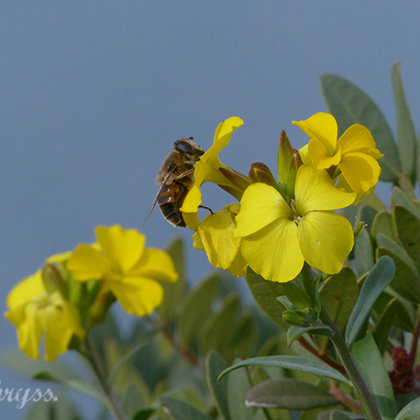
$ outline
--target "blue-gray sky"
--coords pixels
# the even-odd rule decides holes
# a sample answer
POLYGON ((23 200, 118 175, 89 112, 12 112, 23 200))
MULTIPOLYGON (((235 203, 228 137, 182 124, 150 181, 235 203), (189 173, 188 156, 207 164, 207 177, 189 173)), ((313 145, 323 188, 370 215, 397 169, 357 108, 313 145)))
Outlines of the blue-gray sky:
MULTIPOLYGON (((353 81, 370 94, 382 109, 394 128, 395 122, 390 76, 392 62, 401 61, 403 77, 414 119, 418 123, 420 74, 419 26, 420 4, 415 0, 399 2, 385 0, 342 2, 329 0, 297 1, 264 0, 220 1, 115 1, 107 0, 37 1, 3 0, 0 9, 0 111, 1 125, 0 182, 2 195, 0 249, 2 260, 0 271, 1 311, 5 310, 5 297, 15 283, 38 268, 49 255, 74 248, 78 243, 92 241, 94 227, 99 224, 135 227, 146 233, 148 245, 163 247, 176 235, 182 235, 190 243, 190 232, 170 227, 156 209, 145 227, 143 221, 157 190, 154 179, 162 161, 177 138, 193 136, 202 147, 209 148, 217 123, 233 115, 241 116, 245 122, 221 156, 223 162, 246 173, 252 161, 263 161, 273 168, 280 129, 286 129, 296 146, 302 145, 307 137, 290 123, 325 109, 318 85, 318 76, 323 73, 336 73, 353 81)), ((188 245, 188 269, 192 280, 211 269, 206 257, 188 245)), ((1 319, 1 349, 16 347, 15 328, 1 319)), ((228 196, 209 186, 205 203, 214 209, 231 200, 228 196)), ((25 382, 0 371, 1 386, 23 386, 25 382)), ((0 402, 12 418, 21 419, 21 413, 6 402, 0 402)))

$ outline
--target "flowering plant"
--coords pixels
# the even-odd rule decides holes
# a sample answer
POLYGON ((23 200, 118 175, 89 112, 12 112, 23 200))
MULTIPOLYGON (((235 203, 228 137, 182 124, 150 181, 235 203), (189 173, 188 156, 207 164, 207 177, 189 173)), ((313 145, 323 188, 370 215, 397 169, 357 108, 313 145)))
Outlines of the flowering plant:
MULTIPOLYGON (((16 326, 19 346, 28 357, 38 359, 43 336, 45 360, 50 362, 68 350, 77 351, 91 366, 100 386, 88 384, 81 378, 59 377, 57 364, 36 377, 65 384, 96 397, 118 419, 173 419, 177 420, 242 419, 272 420, 375 419, 401 420, 420 417, 420 368, 416 351, 420 332, 420 204, 413 189, 420 183, 420 164, 414 127, 402 88, 399 64, 392 69, 398 128, 397 142, 377 105, 359 88, 337 75, 322 75, 321 86, 329 113, 319 112, 306 119, 292 122, 308 136, 308 143, 297 151, 284 130, 280 135, 275 176, 265 163, 252 162, 246 175, 221 162, 220 155, 233 137, 238 137, 244 123, 240 117, 229 117, 217 127, 213 143, 195 165, 194 176, 179 209, 187 226, 193 231, 193 248, 205 252, 212 266, 222 268, 191 287, 185 279, 182 240, 175 240, 166 251, 145 247, 145 235, 116 226, 95 228, 97 243, 79 245, 74 251, 50 257, 43 268, 17 285, 8 296, 6 318, 16 326), (202 203, 211 208, 202 186, 209 181, 217 185, 232 196, 221 209, 214 209, 204 218, 199 210, 202 203), (121 334, 109 308, 116 300, 127 313, 139 317, 126 335, 121 334), (392 184, 390 206, 386 208, 374 191, 379 180, 392 184), (246 298, 241 277, 245 278, 253 300, 246 298)), ((50 418, 56 418, 64 408, 57 403, 50 418)), ((16 354, 8 360, 16 364, 16 354)), ((20 357, 19 365, 28 364, 20 357)))

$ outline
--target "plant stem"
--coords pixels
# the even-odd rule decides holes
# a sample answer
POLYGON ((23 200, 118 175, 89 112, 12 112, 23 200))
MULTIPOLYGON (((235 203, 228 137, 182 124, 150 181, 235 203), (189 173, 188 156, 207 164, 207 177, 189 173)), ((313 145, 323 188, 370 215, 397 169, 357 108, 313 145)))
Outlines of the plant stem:
POLYGON ((351 381, 352 382, 362 406, 368 419, 373 420, 382 420, 382 419, 374 400, 367 387, 361 375, 356 366, 353 358, 342 336, 334 322, 326 311, 322 305, 320 317, 323 323, 330 327, 333 332, 332 336, 330 337, 339 355, 346 370, 348 376, 351 381))
POLYGON ((323 354, 322 354, 309 343, 302 337, 301 337, 297 340, 301 346, 321 360, 325 363, 327 364, 341 373, 344 374, 346 373, 345 369, 339 364, 333 360, 332 360, 327 356, 323 354))
POLYGON ((104 372, 100 363, 98 355, 94 346, 90 339, 89 335, 85 341, 86 352, 81 353, 86 357, 90 364, 109 403, 111 412, 112 412, 116 420, 126 420, 126 417, 112 389, 108 383, 104 372))

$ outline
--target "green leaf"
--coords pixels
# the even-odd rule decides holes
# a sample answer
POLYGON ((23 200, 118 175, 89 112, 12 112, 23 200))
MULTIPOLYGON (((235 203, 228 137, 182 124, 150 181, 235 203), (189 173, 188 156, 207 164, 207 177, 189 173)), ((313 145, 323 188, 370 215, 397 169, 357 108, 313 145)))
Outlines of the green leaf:
POLYGON ((178 274, 178 279, 175 283, 163 282, 161 284, 164 290, 162 304, 157 308, 157 312, 161 321, 166 324, 173 320, 175 315, 177 305, 181 301, 187 287, 186 276, 185 278, 184 245, 182 239, 176 237, 170 244, 167 249, 167 251, 171 257, 174 263, 176 271, 178 274))
POLYGON ((209 316, 202 326, 199 336, 199 345, 201 354, 207 354, 209 351, 217 349, 223 349, 229 346, 236 329, 239 316, 240 302, 239 295, 235 292, 233 292, 224 299, 219 310, 209 316))
POLYGON ((376 251, 377 257, 388 255, 393 259, 396 269, 395 275, 392 281, 391 286, 396 292, 405 298, 413 302, 418 303, 420 302, 420 277, 416 266, 414 263, 399 244, 382 235, 378 235, 377 240, 378 247, 376 251))
POLYGON ((395 265, 391 258, 386 256, 380 258, 368 275, 363 284, 359 294, 359 297, 349 319, 345 333, 345 340, 348 346, 352 343, 368 316, 373 305, 378 297, 386 287, 390 284, 395 272, 395 265))
POLYGON ((337 404, 339 401, 329 393, 322 390, 318 387, 299 380, 287 378, 280 378, 278 379, 271 379, 263 382, 252 388, 248 393, 245 401, 247 406, 251 406, 271 408, 282 408, 292 410, 307 410, 315 408, 328 406, 337 404))
POLYGON ((380 353, 383 354, 386 348, 389 333, 393 324, 393 320, 398 316, 401 310, 403 310, 401 303, 399 302, 397 298, 394 298, 389 301, 376 325, 374 333, 374 337, 379 349, 380 353))
POLYGON ((391 201, 391 207, 393 207, 397 205, 400 205, 407 208, 416 217, 420 219, 420 208, 415 203, 417 202, 413 202, 399 187, 394 186, 392 189, 390 203, 391 201))
POLYGON ((363 339, 353 344, 352 349, 352 354, 355 360, 357 366, 369 390, 372 394, 376 402, 378 408, 382 416, 383 420, 394 420, 396 415, 396 408, 392 386, 381 355, 371 334, 367 334, 363 339))
POLYGON ((287 332, 287 345, 290 346, 293 342, 306 333, 314 335, 332 336, 332 331, 330 327, 324 326, 301 327, 296 325, 289 328, 287 332))
POLYGON ((416 417, 420 416, 420 397, 419 397, 409 403, 400 411, 395 419, 396 420, 406 420, 411 419, 416 416, 416 417))
POLYGON ((373 222, 373 221, 375 217, 378 212, 378 210, 368 205, 360 205, 357 215, 357 219, 365 223, 365 227, 370 234, 373 222))
POLYGON ((320 296, 325 309, 333 320, 340 331, 343 332, 349 317, 357 300, 358 294, 358 288, 355 273, 348 267, 344 267, 340 273, 331 276, 322 284, 322 288, 320 291, 320 296))
POLYGON ((54 372, 48 371, 41 371, 34 375, 32 379, 47 381, 57 383, 68 387, 81 393, 89 396, 95 399, 101 403, 107 408, 109 404, 105 396, 93 385, 81 379, 79 380, 60 377, 54 372))
POLYGON ((412 180, 414 180, 415 170, 416 146, 416 134, 414 125, 406 99, 401 77, 401 68, 400 63, 396 62, 392 68, 392 84, 396 109, 398 128, 398 147, 400 160, 402 165, 403 173, 412 180))
POLYGON ((374 252, 373 247, 369 233, 366 229, 362 229, 359 234, 354 246, 355 264, 358 275, 361 276, 367 272, 373 267, 374 263, 374 252))
MULTIPOLYGON (((32 406, 25 412, 25 420, 80 420, 82 417, 78 414, 74 404, 68 401, 66 395, 62 394, 58 394, 55 401, 45 401, 41 400, 34 404, 33 402, 29 403, 32 406)), ((20 407, 21 410, 26 407, 20 407)))
POLYGON ((225 420, 231 420, 228 404, 227 397, 227 391, 228 385, 227 381, 222 382, 218 383, 217 380, 218 375, 226 368, 226 364, 222 356, 214 351, 209 353, 206 359, 205 364, 205 369, 207 385, 209 389, 219 413, 225 420))
POLYGON ((150 418, 156 411, 158 407, 156 406, 152 406, 148 407, 143 407, 138 410, 131 416, 130 420, 146 420, 150 418))
POLYGON ((209 315, 211 306, 219 291, 219 278, 215 273, 200 283, 195 287, 183 298, 179 304, 176 316, 176 322, 180 338, 181 344, 188 346, 194 341, 202 327, 203 324, 209 315))
POLYGON ((329 410, 327 411, 322 413, 315 419, 318 420, 365 420, 363 419, 365 418, 358 414, 341 410, 329 410))
POLYGON ((382 234, 394 240, 397 240, 397 237, 395 228, 392 214, 386 211, 379 211, 376 215, 373 221, 371 232, 372 236, 376 239, 378 234, 382 234))
POLYGON ((380 180, 387 182, 397 182, 401 169, 401 164, 399 159, 398 150, 394 140, 392 132, 382 112, 369 96, 358 87, 347 80, 337 75, 331 74, 325 74, 320 77, 320 87, 329 112, 333 114, 337 120, 340 132, 340 134, 351 125, 357 123, 365 125, 371 132, 378 148, 385 156, 378 160, 382 170, 380 180))
POLYGON ((228 377, 227 384, 227 392, 228 406, 231 419, 254 420, 255 416, 255 409, 245 406, 245 398, 248 391, 250 387, 247 372, 244 370, 241 371, 237 371, 228 377))
POLYGON ((318 375, 323 376, 342 382, 349 383, 348 379, 346 378, 340 373, 326 364, 316 359, 308 359, 307 357, 295 356, 283 356, 274 356, 256 357, 241 361, 226 369, 219 375, 218 380, 219 381, 227 374, 232 371, 240 368, 250 366, 273 367, 277 367, 308 372, 318 375))
POLYGON ((213 420, 209 416, 187 403, 167 395, 165 395, 160 397, 161 403, 174 419, 175 420, 213 420))
POLYGON ((141 337, 140 342, 133 347, 131 347, 129 351, 114 365, 108 376, 108 381, 111 385, 113 383, 115 376, 118 372, 120 368, 130 361, 140 351, 147 345, 151 342, 156 335, 161 329, 159 326, 158 328, 154 328, 148 331, 141 337))
POLYGON ((246 280, 249 288, 253 297, 258 305, 267 316, 283 329, 287 329, 287 323, 282 319, 282 314, 285 309, 283 305, 277 300, 277 296, 285 295, 285 291, 283 285, 280 283, 266 280, 261 276, 257 274, 249 268, 248 269, 246 280))
POLYGON ((398 205, 394 207, 393 212, 394 219, 399 238, 403 245, 407 253, 416 264, 420 267, 420 218, 418 218, 406 208, 398 205))

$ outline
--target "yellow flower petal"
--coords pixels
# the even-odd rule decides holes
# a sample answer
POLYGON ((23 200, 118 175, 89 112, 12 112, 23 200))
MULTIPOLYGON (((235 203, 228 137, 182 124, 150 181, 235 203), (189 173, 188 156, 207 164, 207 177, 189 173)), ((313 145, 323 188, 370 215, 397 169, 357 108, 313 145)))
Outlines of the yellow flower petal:
POLYGON ((309 141, 308 146, 308 151, 313 165, 318 169, 326 169, 331 166, 336 165, 340 162, 341 154, 340 149, 336 153, 332 153, 326 149, 324 145, 321 141, 316 138, 314 138, 309 141))
POLYGON ((44 291, 44 287, 42 277, 42 273, 39 269, 36 273, 27 277, 21 281, 12 289, 7 298, 7 306, 9 309, 13 309, 24 303, 44 291))
POLYGON ((252 234, 258 231, 271 223, 278 218, 289 218, 291 214, 291 209, 280 194, 274 187, 261 183, 253 183, 245 191, 242 197, 240 211, 236 219, 237 226, 234 232, 235 236, 242 237, 252 234))
POLYGON ((306 214, 299 224, 298 229, 298 233, 300 248, 306 261, 312 266, 326 273, 331 274, 339 272, 343 265, 353 246, 353 232, 350 222, 344 217, 332 212, 314 211, 306 214))
POLYGON ((202 200, 202 196, 198 183, 192 186, 188 192, 186 196, 180 209, 182 213, 197 213, 199 205, 201 204, 202 200))
POLYGON ((318 139, 323 145, 326 151, 335 153, 336 149, 338 128, 335 118, 330 114, 322 112, 315 114, 306 120, 298 121, 293 121, 292 123, 300 128, 312 139, 318 139))
POLYGON ((153 248, 146 248, 141 258, 136 265, 130 271, 129 276, 134 276, 145 277, 160 281, 176 282, 178 276, 173 261, 167 253, 159 249, 153 248))
POLYGON ((343 158, 339 166, 343 176, 354 192, 363 193, 368 191, 376 185, 379 179, 381 169, 376 159, 364 153, 347 153, 343 158))
POLYGON ((332 181, 325 170, 318 170, 311 166, 307 165, 303 165, 298 170, 296 178, 295 187, 296 206, 298 211, 301 216, 312 210, 332 210, 346 207, 352 204, 356 197, 356 193, 350 193, 335 187, 332 181))
POLYGON ((139 316, 143 316, 151 314, 155 308, 161 304, 163 296, 163 290, 161 285, 157 282, 148 278, 134 277, 126 277, 121 281, 115 281, 109 282, 109 287, 126 312, 139 316))
POLYGON ((299 154, 301 158, 303 164, 306 164, 311 165, 312 163, 311 157, 309 153, 308 146, 308 144, 306 144, 306 145, 299 149, 299 154))
POLYGON ((265 279, 280 282, 287 282, 293 280, 300 272, 304 263, 304 259, 301 252, 297 235, 297 226, 293 221, 286 219, 278 219, 263 229, 243 239, 241 249, 244 259, 255 272, 263 276, 265 279))
POLYGON ((111 268, 110 264, 105 256, 91 246, 86 244, 82 244, 77 246, 70 256, 67 263, 67 267, 72 273, 75 279, 80 280, 99 279, 103 277, 111 268))
POLYGON ((46 259, 46 262, 51 264, 56 263, 61 263, 67 261, 67 260, 71 254, 71 251, 66 251, 66 252, 55 254, 46 259))
POLYGON ((200 222, 198 215, 196 212, 189 213, 187 212, 188 213, 183 213, 182 215, 185 223, 188 228, 194 231, 196 231, 198 226, 200 222))
POLYGON ((19 347, 27 356, 35 359, 39 359, 40 353, 39 348, 42 337, 42 330, 37 316, 38 306, 36 302, 28 302, 27 304, 23 304, 5 313, 5 317, 16 326, 17 336, 19 347))
POLYGON ((134 229, 124 229, 119 225, 115 225, 110 227, 103 226, 99 226, 94 230, 99 244, 105 255, 108 258, 118 266, 122 273, 129 271, 140 258, 144 249, 146 239, 144 235, 134 229))
POLYGON ((383 155, 376 147, 375 142, 371 133, 365 126, 358 124, 354 124, 347 129, 343 134, 338 141, 343 153, 344 154, 355 152, 365 153, 371 156, 376 159, 383 157, 383 155))
POLYGON ((228 145, 233 132, 243 124, 243 120, 238 117, 230 117, 218 125, 215 133, 213 145, 201 156, 199 161, 196 164, 194 174, 194 184, 190 189, 185 198, 181 210, 182 212, 193 213, 198 211, 198 207, 201 203, 201 199, 200 186, 206 182, 213 182, 217 184, 225 184, 230 185, 226 179, 217 168, 223 166, 218 157, 221 150, 228 145))
POLYGON ((194 247, 205 251, 211 264, 215 267, 229 270, 233 275, 238 277, 245 274, 246 264, 240 252, 241 239, 233 237, 233 233, 235 226, 235 217, 239 210, 239 205, 236 203, 225 207, 219 211, 206 217, 197 228, 197 232, 193 235, 194 247))
POLYGON ((81 326, 78 312, 73 305, 63 299, 59 293, 56 292, 49 297, 49 305, 44 308, 38 310, 38 316, 40 320, 41 327, 45 334, 45 340, 44 344, 45 350, 45 361, 53 361, 61 354, 67 351, 71 339, 73 334, 77 334, 81 339, 85 335, 81 326))

